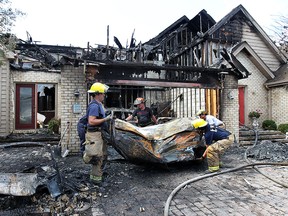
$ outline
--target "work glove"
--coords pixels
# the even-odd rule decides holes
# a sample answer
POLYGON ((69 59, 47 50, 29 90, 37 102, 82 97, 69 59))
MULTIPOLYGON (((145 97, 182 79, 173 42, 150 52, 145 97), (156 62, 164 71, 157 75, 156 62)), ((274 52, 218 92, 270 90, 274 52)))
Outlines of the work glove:
POLYGON ((206 158, 202 156, 198 158, 195 158, 195 160, 200 161, 202 161, 206 158))
POLYGON ((105 123, 107 121, 110 121, 112 119, 112 115, 111 114, 107 116, 104 118, 105 123))

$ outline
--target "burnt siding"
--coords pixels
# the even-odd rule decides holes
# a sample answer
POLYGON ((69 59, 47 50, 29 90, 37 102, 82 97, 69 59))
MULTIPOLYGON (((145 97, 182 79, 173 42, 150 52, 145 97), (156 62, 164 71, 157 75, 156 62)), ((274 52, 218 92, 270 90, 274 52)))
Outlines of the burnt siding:
POLYGON ((221 43, 235 44, 242 41, 243 30, 242 25, 245 21, 242 19, 236 17, 228 22, 228 23, 224 25, 212 34, 210 37, 211 40, 221 43))
POLYGON ((219 49, 224 47, 228 49, 238 43, 246 41, 263 61, 268 67, 272 71, 276 71, 280 67, 280 63, 275 54, 264 41, 260 34, 256 30, 251 23, 251 22, 244 17, 239 16, 241 15, 237 15, 232 19, 230 20, 224 25, 212 34, 209 36, 208 40, 215 43, 211 45, 213 48, 207 49, 210 58, 208 62, 211 64, 215 62, 215 58, 211 52, 215 52, 219 53, 219 49))

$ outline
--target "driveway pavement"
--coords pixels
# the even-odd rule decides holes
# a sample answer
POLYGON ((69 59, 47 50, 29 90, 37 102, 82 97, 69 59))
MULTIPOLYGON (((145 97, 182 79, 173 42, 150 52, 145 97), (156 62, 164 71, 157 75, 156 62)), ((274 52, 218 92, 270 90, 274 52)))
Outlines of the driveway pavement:
MULTIPOLYGON (((99 188, 91 186, 88 182, 90 166, 83 163, 80 155, 69 155, 65 158, 57 160, 58 165, 64 181, 69 181, 71 187, 75 186, 71 193, 68 189, 60 198, 52 199, 47 191, 41 190, 33 196, 33 201, 27 202, 23 207, 23 197, 11 200, 13 196, 0 195, 1 209, 0 215, 30 215, 21 213, 16 214, 18 208, 27 209, 31 207, 37 213, 53 214, 52 209, 56 210, 55 205, 60 202, 64 203, 64 198, 76 201, 65 208, 58 208, 58 214, 63 215, 122 216, 153 216, 164 215, 164 208, 168 198, 173 190, 185 181, 204 175, 207 168, 207 162, 194 162, 177 164, 166 166, 138 165, 132 164, 123 159, 111 149, 108 162, 105 169, 106 177, 103 186, 99 188), (83 200, 90 203, 90 208, 79 210, 79 204, 83 200), (86 183, 88 190, 78 189, 80 184, 86 183), (11 207, 4 208, 8 203, 11 207)), ((234 172, 230 172, 203 179, 186 185, 173 196, 168 209, 168 215, 182 216, 203 215, 244 215, 262 215, 288 215, 288 189, 266 178, 251 167, 234 172)), ((0 164, 1 172, 18 172, 35 170, 47 163, 39 158, 37 150, 30 151, 26 146, 18 149, 0 149, 0 164), (31 161, 33 154, 37 161, 31 161), (32 157, 27 157, 28 153, 32 157)), ((244 157, 245 147, 234 146, 225 153, 222 160, 226 166, 221 171, 225 171, 246 164, 244 157)), ((288 166, 259 166, 259 169, 271 177, 288 185, 288 166)))
MULTIPOLYGON (((244 216, 251 215, 288 215, 288 189, 268 179, 256 171, 252 167, 233 172, 230 172, 207 178, 188 184, 178 191, 172 199, 168 209, 169 215, 181 216, 202 215, 217 215, 221 216, 226 215, 244 216)), ((144 167, 128 164, 112 163, 110 162, 107 168, 108 175, 106 182, 109 186, 105 188, 102 195, 92 209, 93 215, 146 215, 164 215, 164 207, 171 192, 181 184, 186 181, 204 175, 207 167, 206 162, 200 163, 196 163, 180 164, 164 169, 148 166, 144 167)), ((246 148, 234 147, 225 153, 222 159, 227 168, 222 168, 222 172, 234 168, 246 164, 244 158, 244 152, 246 148)), ((269 176, 278 181, 288 185, 288 166, 258 166, 261 172, 265 173, 269 176)))

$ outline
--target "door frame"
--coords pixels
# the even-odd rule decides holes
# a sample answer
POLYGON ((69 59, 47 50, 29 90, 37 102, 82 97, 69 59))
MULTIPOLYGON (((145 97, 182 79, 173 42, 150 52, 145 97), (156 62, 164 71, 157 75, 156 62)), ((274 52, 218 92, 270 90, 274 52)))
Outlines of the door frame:
POLYGON ((16 97, 15 110, 15 128, 16 130, 27 129, 34 129, 36 128, 36 124, 35 105, 35 84, 16 84, 16 92, 15 99, 16 97), (33 106, 29 108, 31 108, 31 122, 26 124, 21 124, 20 119, 20 114, 21 110, 20 103, 20 92, 21 88, 31 88, 31 106, 33 106))
POLYGON ((239 126, 241 126, 245 125, 246 121, 245 123, 245 86, 238 86, 238 95, 239 111, 239 126))

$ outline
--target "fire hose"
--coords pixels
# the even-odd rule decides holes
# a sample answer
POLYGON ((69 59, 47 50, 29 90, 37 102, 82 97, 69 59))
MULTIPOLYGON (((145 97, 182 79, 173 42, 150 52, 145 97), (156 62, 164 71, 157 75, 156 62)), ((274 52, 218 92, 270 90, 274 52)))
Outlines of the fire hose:
MULTIPOLYGON (((179 190, 188 184, 199 181, 200 180, 215 176, 224 174, 226 173, 238 171, 245 168, 252 167, 258 172, 269 179, 276 183, 281 185, 284 187, 288 188, 288 185, 282 183, 266 175, 259 170, 256 166, 270 165, 277 166, 288 166, 288 162, 282 162, 276 163, 270 162, 254 163, 250 163, 250 162, 247 158, 247 152, 249 148, 247 148, 245 152, 245 158, 248 164, 233 168, 223 171, 219 172, 211 173, 197 177, 194 178, 186 181, 177 186, 170 194, 166 201, 164 209, 164 216, 168 216, 169 212, 169 207, 172 200, 179 190)), ((258 140, 258 133, 257 129, 254 129, 255 135, 255 140, 254 144, 251 148, 253 148, 256 144, 258 140)))
POLYGON ((234 168, 219 172, 212 173, 200 176, 186 181, 181 184, 174 189, 170 194, 165 204, 164 212, 164 216, 168 216, 169 207, 172 199, 177 192, 183 187, 190 183, 196 182, 200 180, 218 175, 225 174, 225 173, 234 172, 240 170, 244 168, 256 166, 267 165, 287 166, 288 166, 288 162, 282 163, 262 162, 264 163, 253 163, 244 165, 234 168))

